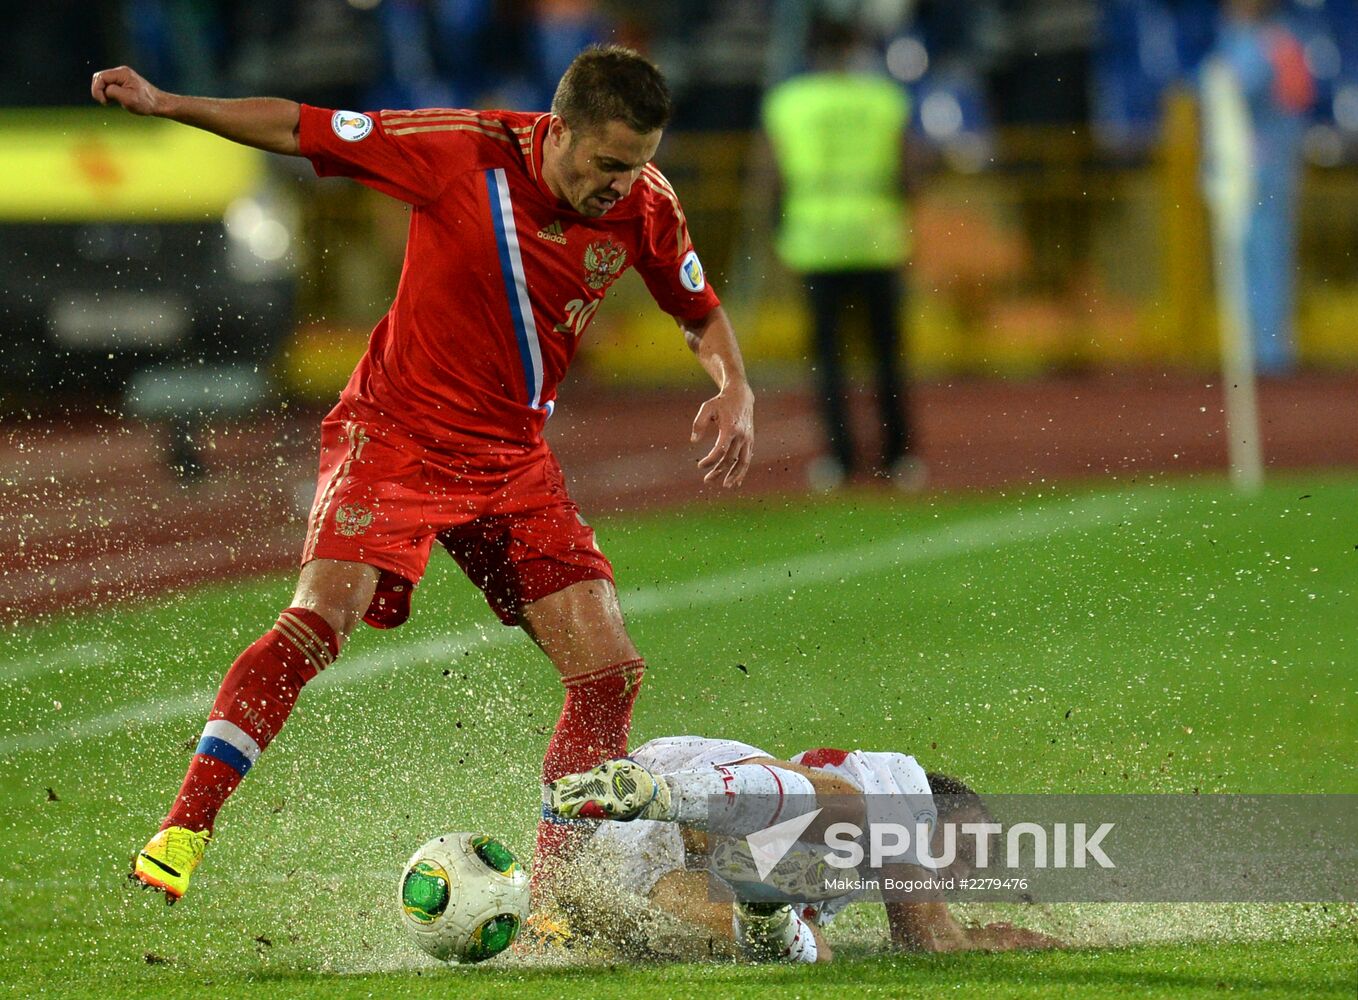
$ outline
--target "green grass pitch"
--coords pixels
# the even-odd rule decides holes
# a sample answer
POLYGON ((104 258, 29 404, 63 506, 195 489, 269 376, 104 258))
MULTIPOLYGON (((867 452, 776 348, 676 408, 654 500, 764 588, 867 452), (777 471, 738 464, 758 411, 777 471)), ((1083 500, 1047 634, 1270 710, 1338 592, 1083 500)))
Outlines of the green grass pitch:
MULTIPOLYGON (((155 827, 177 786, 224 666, 265 628, 290 596, 290 575, 197 590, 163 601, 0 634, 0 995, 335 997, 855 995, 904 996, 1354 996, 1358 986, 1354 906, 1049 906, 1002 914, 1063 936, 1079 947, 1064 953, 932 957, 889 954, 879 913, 860 906, 830 928, 841 959, 817 969, 703 965, 541 967, 508 960, 463 970, 427 961, 400 931, 392 897, 401 862, 426 837, 457 828, 493 830, 525 854, 532 843, 538 765, 561 695, 549 666, 519 633, 499 626, 449 560, 436 554, 410 622, 394 634, 358 633, 340 661, 305 692, 295 716, 223 813, 215 842, 184 903, 171 909, 124 882, 129 858, 155 827)), ((905 501, 876 494, 812 501, 767 498, 653 514, 596 516, 601 543, 614 559, 631 630, 652 667, 634 719, 634 741, 677 732, 736 736, 783 755, 817 744, 903 750, 993 792, 1358 792, 1355 598, 1358 594, 1358 478, 1317 473, 1279 478, 1256 499, 1238 498, 1216 479, 905 501)))

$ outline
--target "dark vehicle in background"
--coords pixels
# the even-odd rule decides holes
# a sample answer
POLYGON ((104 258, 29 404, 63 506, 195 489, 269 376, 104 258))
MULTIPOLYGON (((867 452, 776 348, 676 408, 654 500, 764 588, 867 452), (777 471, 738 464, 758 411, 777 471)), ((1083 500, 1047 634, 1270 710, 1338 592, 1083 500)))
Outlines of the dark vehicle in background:
POLYGON ((166 422, 173 430, 173 461, 187 474, 199 472, 191 443, 193 424, 207 415, 240 413, 259 402, 267 392, 267 364, 294 326, 293 208, 270 183, 265 155, 195 130, 92 108, 0 111, 1 165, 11 182, 0 188, 0 362, 5 408, 67 397, 118 403, 135 415, 166 422))

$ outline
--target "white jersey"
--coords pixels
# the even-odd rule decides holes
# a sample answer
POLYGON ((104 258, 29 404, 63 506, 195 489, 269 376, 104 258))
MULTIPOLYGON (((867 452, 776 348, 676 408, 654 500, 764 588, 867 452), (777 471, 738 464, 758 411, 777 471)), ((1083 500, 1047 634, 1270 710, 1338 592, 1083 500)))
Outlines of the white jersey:
MULTIPOLYGON (((935 824, 936 812, 925 772, 913 757, 893 752, 847 751, 822 748, 800 752, 791 762, 837 775, 868 796, 869 821, 899 823, 912 831, 920 823, 935 824)), ((593 846, 608 853, 616 865, 624 888, 646 897, 665 873, 687 868, 682 834, 678 823, 637 820, 601 823, 592 840, 593 846)), ((721 766, 773 755, 743 742, 690 736, 678 736, 651 740, 629 755, 658 776, 708 766, 721 766)), ((809 907, 804 913, 823 922, 853 899, 855 894, 809 907)))
MULTIPOLYGON (((914 757, 894 752, 846 751, 828 748, 801 751, 790 762, 828 772, 842 778, 859 789, 867 798, 867 819, 869 823, 895 823, 911 831, 912 841, 916 824, 926 824, 931 833, 937 822, 937 812, 925 771, 914 757)), ((906 863, 919 864, 918 858, 912 856, 901 859, 906 863)))

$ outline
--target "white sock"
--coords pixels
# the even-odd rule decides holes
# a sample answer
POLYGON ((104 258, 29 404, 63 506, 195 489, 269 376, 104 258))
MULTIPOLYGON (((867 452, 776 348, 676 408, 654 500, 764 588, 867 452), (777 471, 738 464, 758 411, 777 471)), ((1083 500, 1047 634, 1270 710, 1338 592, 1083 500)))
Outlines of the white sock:
POLYGON ((670 802, 663 814, 646 817, 679 822, 715 833, 731 836, 745 836, 816 809, 815 789, 810 780, 800 773, 761 764, 738 764, 678 771, 663 778, 670 791, 670 802))
POLYGON ((733 907, 733 931, 737 943, 748 957, 756 961, 778 961, 815 963, 818 953, 816 939, 809 925, 787 903, 768 913, 760 913, 758 907, 736 902, 733 907))

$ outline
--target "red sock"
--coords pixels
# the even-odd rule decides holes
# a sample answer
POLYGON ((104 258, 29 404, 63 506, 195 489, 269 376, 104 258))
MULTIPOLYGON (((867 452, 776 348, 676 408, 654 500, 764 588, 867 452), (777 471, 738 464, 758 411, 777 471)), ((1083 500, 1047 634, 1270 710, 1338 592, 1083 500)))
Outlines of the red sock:
POLYGON ((195 755, 174 804, 161 827, 182 826, 194 830, 212 829, 218 811, 260 754, 275 737, 294 706, 302 686, 336 658, 340 642, 329 624, 315 611, 291 607, 281 614, 275 625, 236 659, 222 682, 195 755))
MULTIPOLYGON (((635 659, 562 680, 566 690, 565 702, 544 758, 542 776, 544 784, 564 775, 589 769, 607 760, 625 755, 633 706, 645 668, 644 660, 635 659)), ((594 827, 592 823, 549 820, 545 814, 538 827, 533 880, 537 887, 554 863, 568 855, 594 827)))

